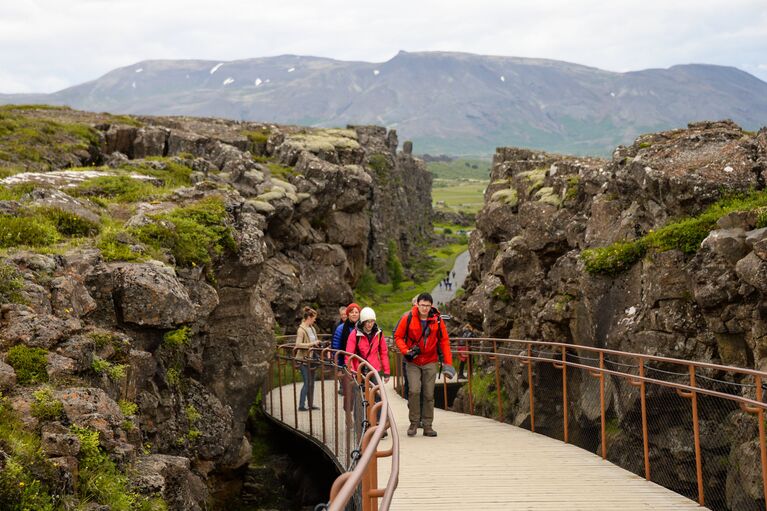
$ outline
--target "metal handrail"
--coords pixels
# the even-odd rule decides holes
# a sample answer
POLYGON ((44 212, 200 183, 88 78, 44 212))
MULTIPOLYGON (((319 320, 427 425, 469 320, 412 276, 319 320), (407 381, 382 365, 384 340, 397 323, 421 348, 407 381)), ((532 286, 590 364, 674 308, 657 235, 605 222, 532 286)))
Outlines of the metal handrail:
MULTIPOLYGON (((399 439, 394 419, 381 377, 377 370, 359 355, 339 350, 334 350, 326 346, 304 349, 317 356, 311 361, 321 368, 321 381, 325 381, 325 368, 332 369, 335 391, 339 388, 338 371, 346 371, 363 391, 362 399, 368 427, 363 427, 361 444, 355 451, 359 454, 351 459, 346 471, 337 478, 331 487, 328 503, 321 507, 331 511, 342 511, 358 490, 361 490, 363 511, 375 509, 388 510, 398 483, 399 469, 399 439), (384 487, 378 488, 378 458, 391 457, 391 471, 384 487), (338 360, 342 356, 349 360, 353 359, 359 362, 361 370, 351 374, 338 360), (392 447, 386 450, 379 450, 379 443, 388 429, 391 435, 392 447), (375 403, 376 395, 381 399, 375 403)), ((279 387, 282 386, 280 364, 297 361, 295 344, 281 344, 277 346, 273 364, 277 362, 279 387)), ((322 438, 315 439, 324 444, 330 454, 325 428, 325 391, 322 385, 322 438)), ((279 417, 266 410, 266 400, 264 400, 264 411, 287 426, 293 428, 284 418, 282 392, 279 392, 279 417)), ((335 455, 338 456, 338 433, 337 396, 333 396, 333 411, 335 415, 335 455)), ((278 341, 286 341, 296 336, 278 336, 278 341)), ((309 418, 310 436, 313 428, 311 412, 309 418)), ((295 429, 298 430, 298 416, 295 408, 295 429)), ((294 381, 294 409, 297 404, 294 381)), ((270 375, 275 374, 270 366, 270 375)), ((275 410, 272 403, 271 410, 275 410)))
MULTIPOLYGON (((651 384, 674 389, 678 395, 691 401, 698 499, 700 506, 705 505, 698 411, 698 395, 705 395, 736 402, 743 411, 757 416, 763 490, 767 495, 767 450, 764 419, 767 405, 764 401, 763 385, 767 382, 767 372, 744 368, 594 347, 554 342, 513 339, 476 338, 451 338, 452 350, 456 352, 457 343, 463 342, 466 348, 461 354, 466 355, 468 363, 468 403, 469 413, 474 414, 472 388, 473 356, 482 357, 490 361, 495 374, 498 420, 504 422, 500 375, 501 360, 515 360, 526 366, 529 393, 530 429, 535 433, 535 409, 533 369, 535 364, 547 363, 562 371, 562 390, 563 440, 569 442, 567 371, 571 369, 581 369, 599 380, 601 436, 601 458, 606 459, 607 455, 605 414, 605 377, 610 376, 626 380, 630 385, 639 389, 642 423, 643 450, 645 479, 650 480, 649 440, 646 395, 646 385, 651 384), (754 398, 700 387, 696 378, 696 369, 705 369, 754 379, 754 398), (651 362, 676 366, 685 371, 673 375, 688 378, 688 383, 660 379, 647 376, 645 370, 652 370, 651 362), (636 365, 618 364, 637 370, 638 374, 620 371, 606 367, 608 356, 636 359, 636 365), (580 358, 570 352, 582 350, 594 353, 599 357, 592 360, 599 365, 591 365, 568 360, 568 356, 580 358), (501 352, 510 344, 521 347, 518 353, 501 352), (533 347, 549 348, 552 352, 534 354, 533 347), (472 344, 493 344, 485 349, 472 349, 472 344)), ((395 389, 403 389, 401 372, 402 354, 395 350, 395 389)), ((447 381, 443 380, 444 406, 447 409, 447 381)), ((733 384, 728 381, 706 378, 722 384, 733 384)))

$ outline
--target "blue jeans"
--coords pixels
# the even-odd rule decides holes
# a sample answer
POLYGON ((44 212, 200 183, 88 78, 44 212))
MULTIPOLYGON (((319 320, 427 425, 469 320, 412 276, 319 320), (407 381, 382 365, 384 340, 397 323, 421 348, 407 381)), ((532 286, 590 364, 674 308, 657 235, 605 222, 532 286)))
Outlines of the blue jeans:
POLYGON ((313 406, 314 376, 313 368, 312 370, 307 363, 303 363, 299 366, 303 381, 303 385, 300 392, 299 407, 304 409, 308 398, 309 407, 313 406))

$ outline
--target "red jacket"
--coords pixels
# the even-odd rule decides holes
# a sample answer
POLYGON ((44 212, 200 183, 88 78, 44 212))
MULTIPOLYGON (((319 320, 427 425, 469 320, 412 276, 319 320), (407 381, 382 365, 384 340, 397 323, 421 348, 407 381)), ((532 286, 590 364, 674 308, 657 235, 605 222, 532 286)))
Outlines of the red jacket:
POLYGON ((436 308, 432 308, 427 319, 427 329, 428 335, 424 337, 417 305, 413 307, 411 311, 402 316, 394 333, 394 337, 398 348, 402 354, 407 353, 410 348, 418 344, 421 350, 420 354, 413 359, 413 363, 420 366, 439 361, 437 347, 439 343, 444 364, 452 364, 452 357, 447 330, 444 321, 441 320, 439 312, 436 308), (408 314, 412 314, 408 330, 408 314))
MULTIPOLYGON (((360 327, 354 328, 349 334, 346 344, 346 352, 355 353, 363 358, 379 372, 383 376, 390 376, 390 367, 388 353, 388 348, 382 332, 376 325, 374 328, 374 334, 371 342, 360 327)), ((360 364, 359 360, 349 357, 348 362, 352 370, 356 372, 360 364)))

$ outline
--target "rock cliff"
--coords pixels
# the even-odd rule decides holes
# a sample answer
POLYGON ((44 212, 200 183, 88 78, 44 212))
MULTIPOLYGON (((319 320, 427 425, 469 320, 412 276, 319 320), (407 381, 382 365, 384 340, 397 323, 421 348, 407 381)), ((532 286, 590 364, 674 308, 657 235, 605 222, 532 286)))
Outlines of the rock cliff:
MULTIPOLYGON (((610 161, 562 156, 511 148, 499 149, 494 158, 491 181, 470 242, 471 264, 464 295, 451 305, 461 319, 488 336, 553 341, 767 370, 767 252, 767 194, 764 190, 767 173, 767 128, 750 134, 729 121, 692 124, 686 129, 641 136, 631 147, 617 147, 610 161)), ((719 490, 709 501, 715 509, 751 509, 762 498, 759 480, 741 476, 760 463, 753 442, 756 421, 736 408, 712 413, 703 421, 707 481, 719 490), (732 425, 724 433, 719 423, 732 425)), ((689 414, 669 407, 661 420, 655 420, 654 471, 673 475, 672 488, 689 494, 695 478, 682 477, 682 462, 689 462, 690 451, 682 455, 682 427, 674 421, 689 414)), ((608 386, 608 415, 614 418, 612 444, 632 447, 613 450, 612 460, 640 471, 628 458, 641 451, 641 432, 630 428, 631 414, 637 411, 636 394, 613 383, 608 386)), ((526 375, 508 373, 506 420, 519 424, 528 421, 526 375)), ((587 382, 572 382, 573 427, 580 433, 594 430, 600 415, 581 397, 591 389, 587 382)), ((535 384, 556 389, 557 374, 542 367, 537 369, 535 384)), ((543 413, 535 420, 543 430, 560 431, 561 418, 543 413)), ((753 395, 753 388, 735 386, 725 391, 753 395)))
MULTIPOLYGON (((352 288, 367 267, 386 280, 385 262, 391 239, 405 260, 430 230, 430 176, 420 161, 398 150, 396 132, 367 126, 322 130, 197 118, 119 117, 56 108, 4 107, 0 113, 0 169, 0 243, 5 255, 0 267, 0 374, 2 426, 20 421, 42 438, 41 466, 58 466, 56 477, 46 477, 37 497, 30 489, 16 499, 87 499, 104 504, 108 497, 87 487, 86 475, 111 463, 136 469, 132 484, 138 494, 163 497, 171 509, 204 509, 215 484, 249 461, 251 449, 244 430, 248 411, 256 399, 273 351, 275 331, 295 329, 303 305, 318 307, 324 332, 334 323, 338 305, 351 301, 352 288), (51 413, 36 412, 43 404, 54 409, 51 413)), ((17 466, 21 459, 10 432, 0 427, 0 465, 17 466)), ((142 499, 123 487, 134 505, 142 499)), ((31 481, 41 476, 20 470, 31 481)))

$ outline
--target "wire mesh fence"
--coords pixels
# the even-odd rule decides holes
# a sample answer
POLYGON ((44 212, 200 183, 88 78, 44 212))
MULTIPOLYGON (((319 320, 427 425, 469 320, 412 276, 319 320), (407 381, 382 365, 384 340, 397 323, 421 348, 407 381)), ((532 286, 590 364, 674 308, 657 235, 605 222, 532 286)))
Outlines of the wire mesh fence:
POLYGON ((767 487, 767 451, 765 447, 764 388, 767 374, 757 371, 564 344, 494 339, 452 339, 468 346, 468 377, 453 404, 453 410, 495 418, 573 444, 647 479, 688 497, 713 510, 765 510, 764 492, 767 487))
POLYGON ((336 464, 341 474, 332 488, 330 501, 326 504, 319 504, 316 509, 387 509, 398 478, 398 439, 393 418, 387 404, 383 385, 379 385, 379 374, 372 368, 362 364, 362 371, 354 374, 341 362, 342 358, 353 355, 323 346, 309 350, 309 355, 301 359, 297 358, 292 344, 283 344, 277 348, 270 370, 271 377, 266 379, 263 406, 266 413, 284 425, 315 441, 336 464), (392 465, 389 479, 383 489, 377 489, 377 461, 379 457, 392 457, 392 465), (379 441, 390 434, 386 430, 392 431, 392 448, 382 453, 379 449, 379 441))

